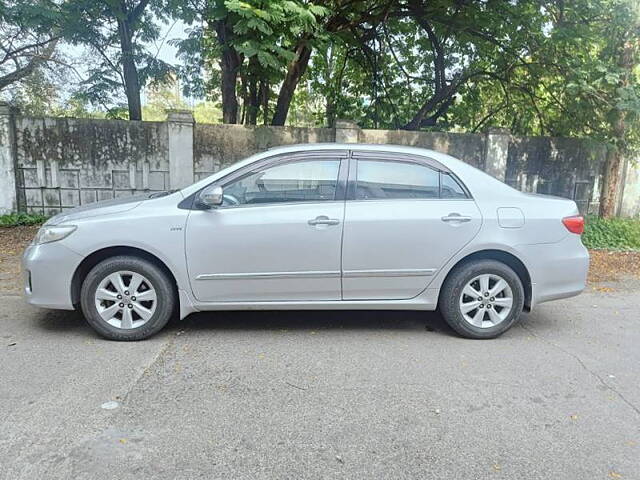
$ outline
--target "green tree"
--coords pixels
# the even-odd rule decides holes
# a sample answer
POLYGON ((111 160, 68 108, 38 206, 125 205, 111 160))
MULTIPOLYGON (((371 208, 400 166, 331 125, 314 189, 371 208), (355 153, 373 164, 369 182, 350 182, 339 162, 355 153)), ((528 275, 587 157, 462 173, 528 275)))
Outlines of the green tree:
POLYGON ((454 108, 453 114, 460 129, 471 130, 487 125, 509 127, 514 134, 586 137, 610 144, 611 148, 605 166, 605 173, 602 185, 600 210, 601 216, 612 216, 615 211, 615 196, 619 187, 622 158, 640 149, 640 4, 633 0, 583 0, 572 2, 550 0, 541 3, 539 11, 535 15, 539 20, 529 27, 525 61, 515 64, 501 76, 490 77, 463 92, 461 103, 454 108))
POLYGON ((59 16, 59 9, 56 4, 46 0, 0 0, 0 91, 11 85, 24 79, 35 72, 42 65, 53 60, 56 48, 60 37, 55 26, 59 16))
POLYGON ((274 124, 283 124, 294 90, 305 71, 311 50, 308 45, 319 32, 319 21, 327 10, 319 5, 299 0, 278 1, 274 0, 209 0, 204 13, 209 27, 204 33, 205 45, 210 48, 206 56, 210 63, 219 60, 223 122, 236 123, 240 120, 238 114, 238 79, 241 78, 241 92, 246 108, 246 123, 256 124, 260 104, 266 119, 271 85, 286 65, 286 72, 282 78, 273 119, 274 124))
POLYGON ((63 6, 62 30, 66 40, 73 44, 86 46, 93 54, 93 60, 88 67, 89 76, 83 83, 82 92, 86 98, 95 103, 104 103, 104 97, 108 98, 110 103, 117 103, 119 92, 123 92, 127 100, 128 119, 133 120, 142 120, 142 112, 140 94, 142 87, 150 81, 164 78, 172 71, 171 66, 159 59, 148 50, 145 45, 158 40, 160 33, 159 21, 165 21, 173 5, 160 0, 68 0, 63 6))

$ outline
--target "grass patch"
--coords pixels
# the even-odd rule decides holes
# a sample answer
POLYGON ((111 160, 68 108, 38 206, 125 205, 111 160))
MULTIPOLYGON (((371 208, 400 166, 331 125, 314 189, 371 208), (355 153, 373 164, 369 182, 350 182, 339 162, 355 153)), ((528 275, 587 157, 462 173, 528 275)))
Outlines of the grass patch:
POLYGON ((27 225, 35 225, 43 223, 49 218, 44 215, 38 214, 16 213, 10 213, 12 214, 0 215, 0 227, 11 227, 27 225))
POLYGON ((596 217, 588 217, 586 220, 585 231, 582 237, 582 241, 586 247, 596 249, 638 250, 640 250, 640 220, 636 219, 618 218, 605 219, 596 217))

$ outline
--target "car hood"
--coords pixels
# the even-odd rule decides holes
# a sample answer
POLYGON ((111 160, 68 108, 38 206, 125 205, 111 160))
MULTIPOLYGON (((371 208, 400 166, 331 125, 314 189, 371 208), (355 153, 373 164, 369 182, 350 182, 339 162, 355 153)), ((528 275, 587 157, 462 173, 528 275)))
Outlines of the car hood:
POLYGON ((57 225, 63 223, 73 222, 85 218, 111 214, 118 213, 130 210, 136 207, 144 201, 157 196, 159 192, 151 194, 148 193, 125 197, 101 201, 96 202, 66 210, 50 218, 45 225, 57 225))

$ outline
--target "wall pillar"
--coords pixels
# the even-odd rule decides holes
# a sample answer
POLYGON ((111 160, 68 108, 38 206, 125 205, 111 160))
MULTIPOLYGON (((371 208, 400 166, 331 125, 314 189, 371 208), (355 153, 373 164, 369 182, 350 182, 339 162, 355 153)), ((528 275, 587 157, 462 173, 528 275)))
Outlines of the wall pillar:
POLYGON ((485 166, 484 171, 490 175, 504 182, 506 178, 507 163, 510 137, 510 131, 507 129, 495 128, 491 127, 485 131, 486 139, 484 154, 484 162, 485 166))
POLYGON ((195 121, 192 112, 188 110, 168 110, 167 126, 168 130, 169 178, 170 189, 179 189, 191 185, 194 181, 194 127, 195 121))
POLYGON ((358 143, 360 130, 359 126, 354 122, 346 120, 337 120, 335 126, 335 143, 358 143))
POLYGON ((617 211, 617 216, 634 218, 640 216, 640 162, 633 162, 627 157, 624 164, 620 190, 618 194, 619 201, 617 211))
POLYGON ((6 214, 17 210, 16 172, 15 163, 15 154, 14 121, 13 117, 14 113, 10 105, 4 102, 0 102, 0 214, 6 214))

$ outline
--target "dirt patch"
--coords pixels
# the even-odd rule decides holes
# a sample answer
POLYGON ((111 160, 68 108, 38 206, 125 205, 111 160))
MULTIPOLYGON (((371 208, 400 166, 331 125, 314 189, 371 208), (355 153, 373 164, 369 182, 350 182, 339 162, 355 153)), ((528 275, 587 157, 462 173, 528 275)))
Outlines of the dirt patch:
POLYGON ((22 286, 20 260, 22 253, 26 247, 32 240, 40 226, 35 226, 24 226, 4 228, 0 226, 0 294, 20 294, 22 286))
MULTIPOLYGON (((0 228, 0 294, 20 294, 22 286, 20 267, 20 258, 23 251, 33 238, 38 230, 39 226, 19 226, 21 227, 0 228)), ((591 250, 591 264, 589 274, 589 283, 614 282, 628 276, 640 278, 640 252, 626 252, 602 250, 591 250)))
POLYGON ((588 281, 592 283, 615 281, 619 280, 623 277, 630 276, 640 279, 640 252, 636 251, 632 252, 627 252, 603 250, 590 250, 591 260, 588 281))

